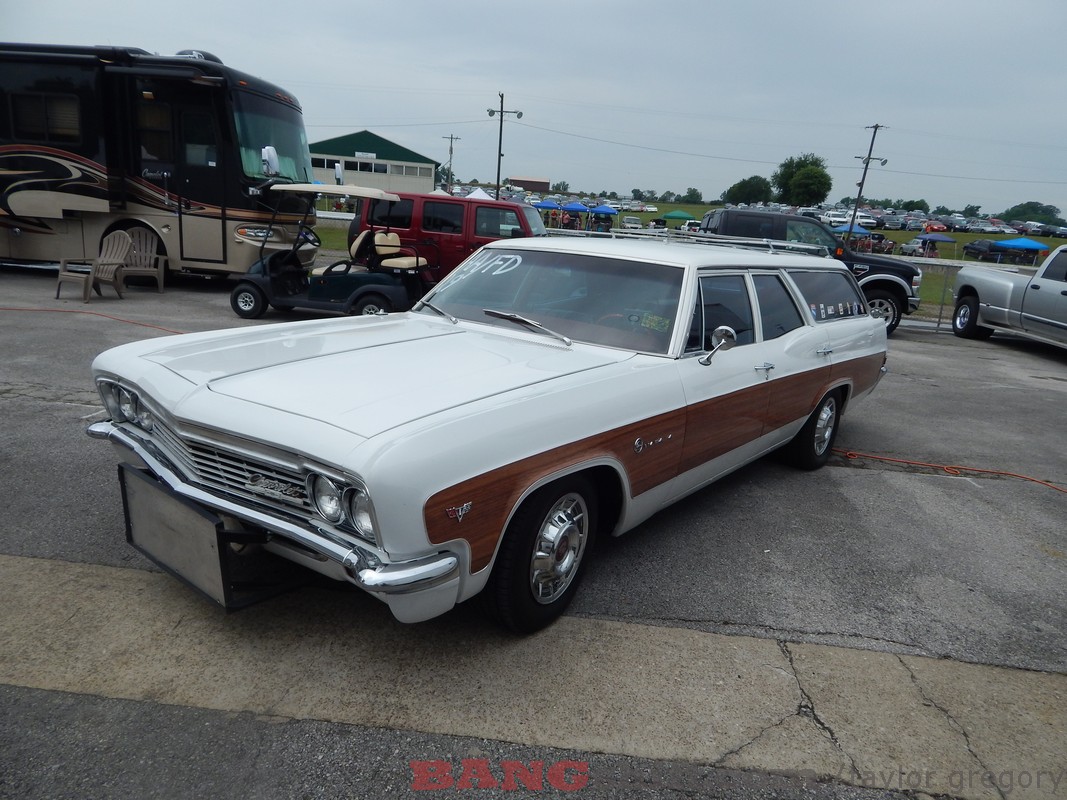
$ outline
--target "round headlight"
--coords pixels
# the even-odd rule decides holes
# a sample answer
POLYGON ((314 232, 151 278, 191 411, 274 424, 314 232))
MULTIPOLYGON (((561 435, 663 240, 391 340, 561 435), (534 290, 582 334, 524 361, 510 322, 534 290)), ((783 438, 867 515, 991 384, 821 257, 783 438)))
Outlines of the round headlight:
POLYGON ((374 525, 369 496, 366 491, 360 488, 354 488, 349 492, 348 503, 349 517, 353 525, 360 534, 373 539, 375 535, 374 525))
POLYGON ((339 523, 343 517, 342 492, 330 479, 324 476, 316 475, 312 481, 311 492, 314 504, 319 514, 332 523, 339 523))
POLYGON ((118 388, 118 410, 124 419, 130 421, 134 421, 138 414, 138 403, 136 395, 132 392, 124 387, 118 388))

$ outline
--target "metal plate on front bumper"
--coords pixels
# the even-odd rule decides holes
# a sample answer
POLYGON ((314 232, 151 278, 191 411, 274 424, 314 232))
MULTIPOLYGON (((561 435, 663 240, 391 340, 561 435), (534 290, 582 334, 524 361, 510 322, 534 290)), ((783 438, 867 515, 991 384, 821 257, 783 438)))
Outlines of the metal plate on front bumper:
POLYGON ((178 495, 143 471, 125 464, 119 464, 119 477, 125 512, 127 541, 160 567, 224 608, 235 609, 287 590, 306 581, 306 570, 255 547, 252 555, 237 556, 231 547, 234 542, 248 543, 249 534, 226 531, 220 518, 206 509, 178 495))

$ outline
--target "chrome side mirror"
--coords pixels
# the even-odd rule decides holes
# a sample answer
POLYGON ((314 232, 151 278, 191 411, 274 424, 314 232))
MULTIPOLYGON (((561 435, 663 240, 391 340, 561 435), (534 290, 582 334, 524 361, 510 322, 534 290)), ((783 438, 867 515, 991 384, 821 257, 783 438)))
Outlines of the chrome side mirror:
POLYGON ((729 350, 737 344, 737 336, 735 330, 728 326, 720 326, 713 331, 712 336, 712 349, 704 355, 700 357, 699 362, 703 365, 707 366, 711 361, 712 357, 721 350, 729 350))

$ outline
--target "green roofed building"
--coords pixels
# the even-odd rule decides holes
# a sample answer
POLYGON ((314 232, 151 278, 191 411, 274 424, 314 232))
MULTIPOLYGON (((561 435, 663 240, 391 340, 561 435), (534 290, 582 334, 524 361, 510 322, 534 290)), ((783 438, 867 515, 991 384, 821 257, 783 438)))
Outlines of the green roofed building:
POLYGON ((428 193, 434 190, 436 171, 440 164, 426 157, 368 131, 363 131, 313 143, 309 146, 315 180, 328 184, 343 183, 365 186, 395 192, 411 192, 428 193))

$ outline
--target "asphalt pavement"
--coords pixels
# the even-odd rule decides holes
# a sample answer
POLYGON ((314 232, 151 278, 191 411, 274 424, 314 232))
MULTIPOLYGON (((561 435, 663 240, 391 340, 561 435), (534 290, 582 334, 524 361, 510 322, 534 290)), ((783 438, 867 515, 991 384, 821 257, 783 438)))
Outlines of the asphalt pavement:
POLYGON ((1067 352, 1008 336, 968 343, 926 324, 905 323, 891 341, 890 373, 870 398, 847 412, 833 463, 816 473, 798 473, 766 458, 674 506, 624 538, 604 544, 568 616, 546 631, 520 640, 494 630, 472 606, 418 626, 399 625, 369 596, 321 581, 232 615, 221 614, 126 547, 112 452, 83 433, 102 413, 87 371, 93 355, 115 343, 184 331, 276 323, 299 317, 270 314, 261 321, 240 320, 229 309, 225 284, 180 278, 162 295, 135 286, 125 298, 54 299, 54 274, 0 268, 0 402, 4 415, 0 544, 0 797, 482 797, 695 798, 699 797, 866 798, 884 797, 1047 798, 1067 796, 1067 452, 1067 352))

